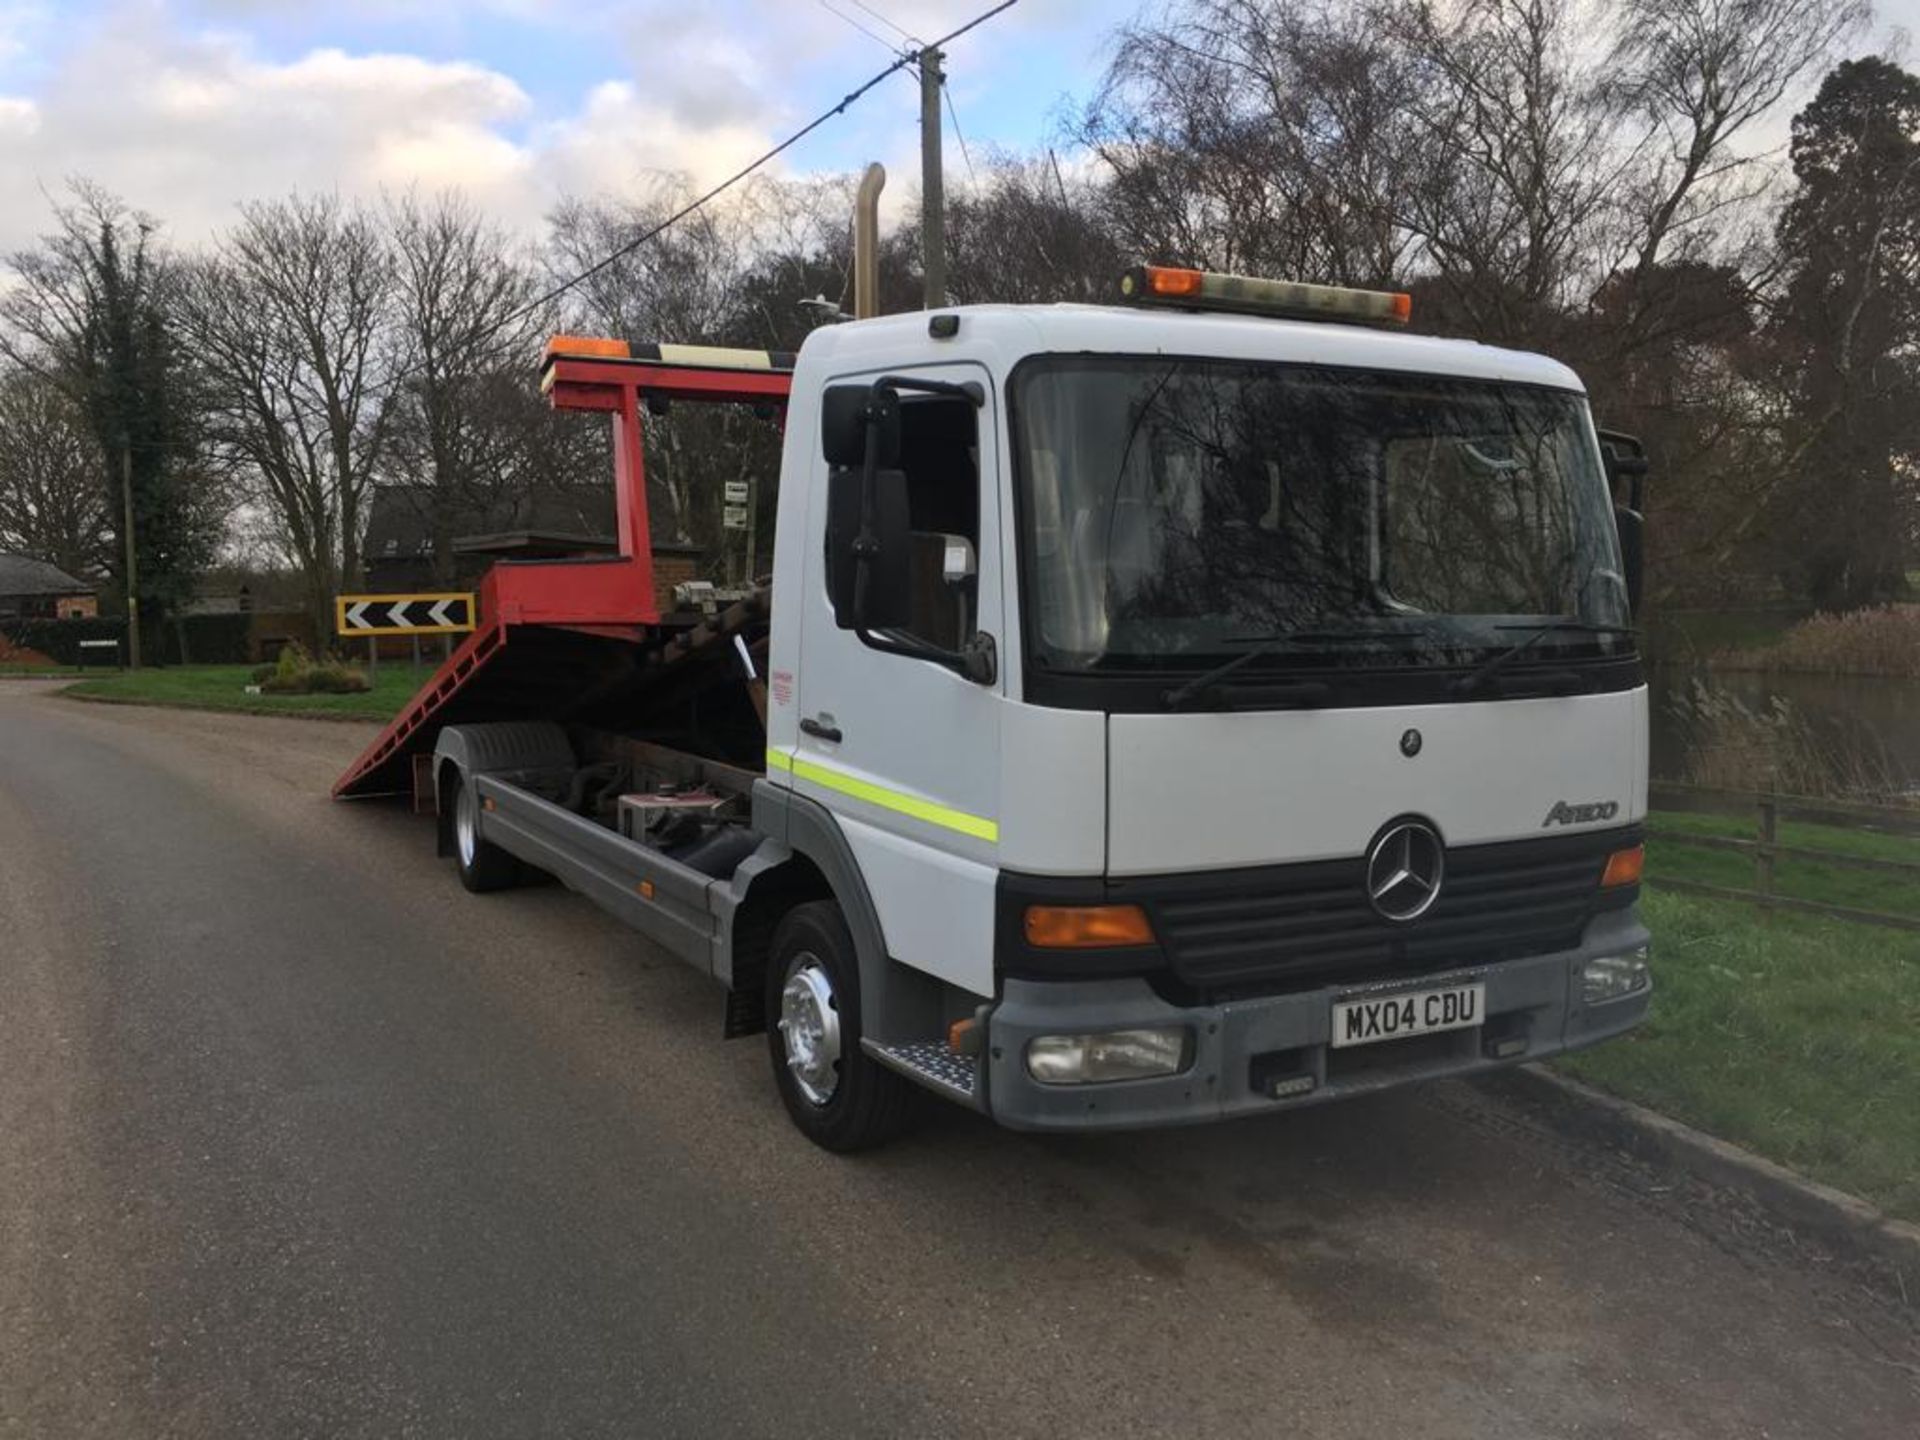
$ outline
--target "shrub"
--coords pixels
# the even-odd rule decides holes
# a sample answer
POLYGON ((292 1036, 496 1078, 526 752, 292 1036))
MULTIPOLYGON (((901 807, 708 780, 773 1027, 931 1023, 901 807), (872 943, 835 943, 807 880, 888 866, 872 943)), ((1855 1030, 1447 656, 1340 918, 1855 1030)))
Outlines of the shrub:
POLYGON ((1920 604, 1892 604, 1839 614, 1819 613, 1789 628, 1774 645, 1764 649, 1724 652, 1714 657, 1713 665, 1723 668, 1920 678, 1920 604))
POLYGON ((316 661, 296 642, 283 649, 274 665, 261 667, 253 673, 264 694, 351 694, 368 692, 373 687, 364 672, 337 660, 316 661))
POLYGON ((0 632, 0 665, 30 668, 51 668, 54 664, 52 659, 39 651, 15 644, 4 632, 0 632))
POLYGON ((331 662, 314 666, 307 674, 310 693, 348 694, 369 692, 372 686, 366 675, 358 669, 339 662, 331 662))

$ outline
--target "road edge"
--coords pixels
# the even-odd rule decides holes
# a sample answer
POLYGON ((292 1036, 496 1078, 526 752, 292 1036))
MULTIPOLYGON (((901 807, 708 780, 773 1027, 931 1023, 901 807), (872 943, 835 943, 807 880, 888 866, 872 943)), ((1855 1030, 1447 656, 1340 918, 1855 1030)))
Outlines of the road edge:
POLYGON ((1891 1216, 1864 1199, 1815 1180, 1706 1132, 1535 1063, 1510 1068, 1506 1074, 1573 1124, 1642 1158, 1674 1168, 1712 1185, 1742 1192, 1784 1223, 1813 1234, 1832 1247, 1863 1255, 1906 1273, 1920 1272, 1920 1226, 1891 1216))
POLYGON ((264 718, 366 725, 386 725, 394 716, 380 716, 365 712, 301 711, 264 707, 200 705, 188 702, 96 695, 74 694, 70 687, 58 691, 60 698, 78 703, 137 708, 152 708, 220 715, 241 715, 264 718))

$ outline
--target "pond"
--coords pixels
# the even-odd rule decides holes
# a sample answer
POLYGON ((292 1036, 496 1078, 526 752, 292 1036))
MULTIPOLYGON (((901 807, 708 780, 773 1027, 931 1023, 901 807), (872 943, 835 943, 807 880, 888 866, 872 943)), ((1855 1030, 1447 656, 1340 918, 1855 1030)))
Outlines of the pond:
POLYGON ((1685 780, 1701 738, 1674 702, 1698 682, 1737 700, 1749 710, 1761 714, 1782 698, 1833 753, 1870 757, 1887 771, 1897 788, 1920 794, 1920 680, 1862 676, 1714 671, 1677 665, 1650 669, 1651 772, 1655 779, 1685 780))

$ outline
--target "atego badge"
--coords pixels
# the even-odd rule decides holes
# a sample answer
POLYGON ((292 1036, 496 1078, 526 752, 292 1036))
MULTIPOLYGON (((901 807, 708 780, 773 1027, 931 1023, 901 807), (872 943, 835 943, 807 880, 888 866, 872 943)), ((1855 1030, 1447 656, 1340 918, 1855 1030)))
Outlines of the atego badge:
POLYGON ((389 595, 341 595, 336 599, 337 629, 342 636, 393 634, 423 635, 465 633, 475 629, 475 596, 471 593, 424 593, 389 595))

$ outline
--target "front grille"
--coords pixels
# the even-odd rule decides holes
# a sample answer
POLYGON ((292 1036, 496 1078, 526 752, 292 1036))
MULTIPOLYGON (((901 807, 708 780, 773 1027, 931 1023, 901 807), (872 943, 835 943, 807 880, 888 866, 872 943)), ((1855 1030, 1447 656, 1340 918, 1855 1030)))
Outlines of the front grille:
POLYGON ((1187 985, 1216 998, 1305 985, 1423 973, 1570 948, 1600 903, 1625 903, 1632 891, 1601 892, 1599 884, 1608 854, 1639 839, 1639 832, 1617 830, 1448 849, 1441 896, 1424 916, 1401 925, 1382 919, 1366 900, 1363 857, 1207 875, 1111 883, 1111 900, 1145 905, 1176 977, 1187 985))

